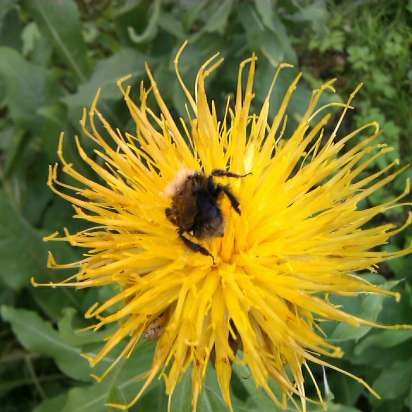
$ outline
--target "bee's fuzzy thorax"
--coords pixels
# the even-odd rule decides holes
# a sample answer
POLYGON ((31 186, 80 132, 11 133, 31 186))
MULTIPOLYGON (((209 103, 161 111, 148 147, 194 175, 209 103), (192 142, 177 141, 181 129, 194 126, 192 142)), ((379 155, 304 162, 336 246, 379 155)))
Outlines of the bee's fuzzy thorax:
POLYGON ((174 180, 169 183, 165 188, 162 193, 164 196, 169 197, 174 197, 181 189, 184 183, 187 179, 187 178, 196 174, 197 173, 193 170, 185 168, 181 168, 178 172, 175 177, 174 180))

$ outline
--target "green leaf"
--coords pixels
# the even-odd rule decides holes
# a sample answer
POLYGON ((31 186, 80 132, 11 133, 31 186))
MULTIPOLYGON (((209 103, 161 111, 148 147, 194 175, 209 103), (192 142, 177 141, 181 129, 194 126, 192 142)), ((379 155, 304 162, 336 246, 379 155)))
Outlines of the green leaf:
POLYGON ((55 412, 61 410, 62 406, 65 404, 66 400, 66 394, 62 394, 62 395, 47 399, 39 404, 33 411, 34 412, 55 412))
POLYGON ((24 57, 25 57, 33 63, 40 65, 44 67, 49 67, 51 63, 50 60, 52 55, 53 49, 48 39, 43 35, 41 33, 36 23, 33 21, 25 26, 21 36, 23 44, 22 45, 22 53, 24 57))
MULTIPOLYGON (((139 401, 136 409, 140 411, 155 411, 160 412, 167 411, 167 407, 168 399, 165 392, 165 388, 164 381, 160 380, 156 385, 149 387, 147 391, 139 401)), ((116 412, 119 410, 114 408, 109 412, 116 412)), ((117 396, 122 395, 119 392, 117 396)))
POLYGON ((328 11, 325 2, 321 1, 315 1, 315 2, 300 6, 298 11, 291 16, 295 22, 307 22, 311 23, 313 30, 318 31, 325 30, 328 16, 328 11))
POLYGON ((107 408, 105 406, 110 389, 108 380, 100 383, 71 389, 67 395, 67 402, 61 412, 106 412, 107 408))
POLYGON ((147 42, 151 40, 156 36, 157 32, 157 27, 159 16, 161 4, 161 0, 154 0, 152 5, 152 9, 150 12, 150 17, 147 25, 141 34, 136 33, 135 29, 129 25, 128 30, 129 36, 132 41, 137 44, 147 42))
POLYGON ((191 412, 192 410, 191 403, 192 395, 191 374, 191 370, 187 370, 181 380, 178 384, 173 394, 172 401, 172 411, 174 410, 184 412, 191 412))
MULTIPOLYGON (((229 410, 222 396, 218 383, 215 368, 211 365, 209 365, 203 385, 202 391, 199 397, 197 412, 228 412, 229 410)), ((192 394, 191 373, 191 369, 189 369, 178 384, 172 398, 172 404, 171 411, 192 412, 192 394)))
POLYGON ((229 16, 232 10, 233 4, 233 0, 223 0, 216 8, 211 14, 208 19, 207 22, 202 31, 211 33, 215 32, 223 34, 226 28, 229 16))
MULTIPOLYGON (((142 376, 150 367, 153 354, 153 344, 145 342, 142 344, 138 345, 129 359, 125 359, 118 364, 109 376, 101 382, 91 385, 72 388, 67 394, 68 399, 64 407, 60 412, 107 412, 106 403, 126 403, 132 399, 137 393, 145 381, 142 376)), ((160 384, 159 380, 155 380, 150 387, 151 389, 155 388, 160 384)))
POLYGON ((26 0, 25 4, 36 22, 39 28, 55 47, 57 51, 73 71, 78 79, 83 82, 87 79, 87 75, 89 71, 89 64, 86 51, 86 46, 82 36, 82 28, 80 22, 80 16, 75 1, 71 0, 58 1, 54 0, 26 0))
POLYGON ((4 145, 3 149, 5 154, 5 158, 4 165, 2 165, 2 176, 3 180, 7 179, 7 178, 21 155, 24 151, 27 141, 25 138, 25 130, 18 128, 11 128, 1 132, 1 136, 2 142, 4 145))
MULTIPOLYGON (((330 336, 330 340, 333 342, 341 342, 349 340, 358 340, 365 335, 370 331, 371 327, 367 326, 361 326, 357 327, 344 323, 339 323, 333 332, 330 336)), ((367 319, 372 321, 376 321, 378 316, 382 309, 383 305, 383 301, 384 297, 376 295, 371 295, 362 299, 361 305, 363 309, 358 315, 360 318, 367 319)))
MULTIPOLYGON (((372 294, 374 295, 359 296, 355 298, 339 299, 348 304, 353 308, 356 307, 355 311, 349 310, 350 312, 354 312, 359 318, 366 319, 374 322, 377 321, 378 317, 382 310, 384 301, 386 297, 382 295, 372 294)), ((368 333, 372 328, 368 326, 361 326, 357 327, 344 323, 339 323, 329 336, 330 341, 335 342, 342 342, 350 340, 354 340, 357 341, 368 333)), ((387 282, 380 286, 386 289, 391 289, 399 283, 398 281, 393 281, 391 282, 387 282)), ((349 309, 344 304, 344 311, 349 309)))
POLYGON ((217 379, 216 372, 215 368, 211 365, 209 365, 202 392, 200 396, 198 408, 199 412, 226 412, 229 410, 223 398, 217 379))
POLYGON ((177 38, 177 39, 184 40, 187 35, 185 32, 182 22, 174 16, 169 13, 162 12, 159 16, 158 25, 165 31, 171 34, 177 38))
POLYGON ((56 85, 54 80, 46 69, 28 62, 16 50, 5 47, 0 47, 0 78, 3 80, 6 87, 6 103, 9 107, 11 118, 18 124, 29 129, 38 128, 41 126, 41 121, 37 115, 37 110, 48 101, 52 100, 56 97, 57 93, 56 85))
POLYGON ((274 28, 274 17, 275 15, 274 2, 270 0, 255 0, 255 6, 261 18, 263 23, 269 28, 274 28))
POLYGON ((17 0, 3 0, 2 2, 2 6, 0 9, 0 29, 2 29, 3 25, 3 21, 5 17, 9 11, 16 7, 17 0))
POLYGON ((30 277, 38 273, 44 268, 44 264, 46 260, 46 250, 39 233, 32 228, 19 214, 9 202, 4 191, 0 190, 0 259, 1 263, 0 270, 0 280, 9 287, 16 290, 26 285, 29 281, 30 277))
MULTIPOLYGON (((263 389, 257 387, 255 382, 249 370, 246 366, 237 364, 232 366, 233 372, 235 374, 246 390, 249 396, 246 404, 249 411, 264 412, 276 412, 280 410, 273 401, 266 393, 263 389)), ((279 400, 280 390, 274 381, 271 381, 270 384, 272 390, 278 397, 279 400)))
MULTIPOLYGON (((263 23, 273 34, 271 37, 273 42, 278 43, 278 47, 283 51, 285 58, 291 63, 296 63, 297 57, 295 52, 291 44, 290 38, 284 25, 275 10, 274 6, 274 2, 270 0, 255 0, 255 5, 258 13, 263 23)), ((267 44, 265 48, 269 48, 269 44, 267 44)))
POLYGON ((331 402, 330 401, 327 405, 326 410, 322 408, 310 409, 311 412, 361 412, 359 409, 349 406, 338 404, 331 402))
POLYGON ((395 362, 391 367, 383 370, 375 381, 373 386, 377 391, 385 400, 394 399, 406 394, 411 386, 412 382, 412 358, 407 361, 395 362))
MULTIPOLYGON (((42 281, 57 281, 56 271, 50 271, 46 269, 47 255, 47 249, 40 233, 33 228, 18 212, 8 199, 5 192, 0 189, 0 280, 9 287, 16 290, 29 285, 29 280, 32 276, 40 277, 42 281)), ((31 288, 31 293, 41 308, 52 318, 58 317, 62 307, 74 306, 79 308, 79 295, 66 288, 54 289, 52 294, 48 288, 31 288)), ((73 260, 72 250, 66 245, 59 245, 56 249, 58 255, 73 260)))
POLYGON ((57 332, 50 324, 42 319, 34 312, 21 309, 17 309, 7 306, 1 306, 1 315, 3 320, 9 322, 13 330, 19 341, 27 350, 49 356, 53 358, 61 370, 67 375, 73 378, 86 381, 90 380, 90 368, 86 360, 80 356, 81 351, 79 348, 69 344, 62 339, 57 332))
POLYGON ((85 345, 102 342, 108 334, 107 330, 103 332, 101 331, 97 332, 91 331, 80 331, 81 327, 77 328, 73 327, 73 324, 75 320, 76 310, 72 308, 64 308, 62 316, 58 323, 59 333, 60 338, 65 342, 73 346, 78 347, 82 347, 85 345))
MULTIPOLYGON (((47 154, 48 162, 44 163, 55 162, 59 136, 67 122, 67 110, 61 102, 56 103, 46 106, 41 107, 38 111, 39 117, 43 123, 39 132, 41 139, 43 151, 47 154)), ((43 184, 47 181, 43 180, 43 184)))
POLYGON ((295 53, 291 47, 287 38, 285 39, 269 28, 264 25, 261 17, 251 5, 246 3, 241 3, 238 8, 239 19, 246 33, 246 37, 250 50, 259 51, 269 60, 273 67, 275 67, 280 63, 286 61, 293 64, 296 60, 295 53))
MULTIPOLYGON (((352 379, 348 378, 348 376, 325 369, 324 372, 324 385, 328 384, 332 392, 329 392, 328 396, 334 396, 330 401, 334 400, 338 401, 343 404, 348 405, 354 405, 364 389, 359 383, 352 379)), ((358 376, 359 376, 356 370, 351 370, 351 372, 358 376)), ((369 382, 368 376, 361 376, 367 381, 369 382)), ((345 356, 351 360, 350 355, 345 356)), ((314 368, 315 375, 316 377, 316 369, 314 368)))
POLYGON ((5 46, 13 48, 13 49, 20 50, 22 42, 21 39, 21 34, 23 29, 23 25, 21 21, 17 4, 17 0, 2 0, 0 10, 0 46, 5 46))
POLYGON ((35 22, 31 22, 25 26, 23 31, 22 34, 22 39, 23 43, 22 48, 22 54, 25 56, 29 55, 35 48, 35 45, 41 36, 37 25, 35 22))
POLYGON ((114 100, 120 98, 121 94, 116 85, 116 81, 121 77, 130 74, 137 76, 144 74, 144 56, 132 49, 125 48, 120 50, 109 58, 100 61, 97 65, 92 75, 88 81, 80 86, 75 94, 66 97, 62 100, 68 105, 74 107, 83 107, 90 104, 98 89, 102 89, 101 99, 114 100))
POLYGON ((368 336, 364 339, 356 346, 355 351, 356 356, 360 356, 371 347, 386 349, 396 346, 412 338, 412 330, 385 330, 383 331, 378 331, 372 335, 368 336))

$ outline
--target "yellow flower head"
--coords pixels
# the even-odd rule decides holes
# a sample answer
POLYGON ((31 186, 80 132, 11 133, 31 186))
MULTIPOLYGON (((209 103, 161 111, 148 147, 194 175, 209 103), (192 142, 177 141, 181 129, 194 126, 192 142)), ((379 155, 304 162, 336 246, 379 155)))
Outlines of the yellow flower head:
MULTIPOLYGON (((151 367, 142 388, 124 409, 135 403, 153 379, 163 373, 169 398, 185 372, 190 368, 192 377, 192 404, 195 411, 208 364, 213 363, 224 400, 231 411, 230 383, 233 363, 247 365, 255 381, 281 407, 300 398, 300 410, 306 408, 303 368, 313 377, 308 366, 310 362, 334 368, 318 355, 342 357, 342 350, 328 342, 319 328, 318 320, 332 320, 355 325, 380 326, 346 313, 328 301, 328 294, 351 295, 366 293, 396 294, 373 285, 357 276, 357 271, 370 270, 379 262, 407 254, 410 249, 394 252, 377 251, 378 247, 404 228, 388 224, 365 226, 373 217, 399 204, 399 200, 409 192, 408 184, 403 195, 386 203, 361 210, 358 204, 377 190, 393 181, 402 170, 391 171, 397 162, 374 174, 364 175, 370 165, 390 149, 376 142, 380 128, 374 121, 342 137, 338 131, 355 93, 344 103, 331 103, 319 108, 318 102, 323 92, 333 89, 331 80, 314 92, 293 133, 282 139, 287 123, 286 111, 300 78, 299 74, 291 83, 274 118, 269 117, 270 94, 283 65, 278 68, 266 99, 257 113, 251 113, 256 56, 241 62, 234 102, 228 101, 223 119, 219 119, 214 102, 207 101, 205 79, 222 61, 215 56, 205 63, 198 72, 193 97, 184 84, 178 69, 180 51, 175 61, 177 77, 188 99, 188 120, 173 118, 149 69, 150 89, 140 88, 140 104, 134 103, 123 79, 118 84, 137 129, 132 135, 113 129, 96 107, 97 98, 81 121, 85 133, 96 145, 96 160, 89 156, 76 138, 79 155, 98 177, 95 181, 85 177, 63 158, 61 141, 58 152, 63 172, 78 182, 78 187, 60 181, 58 165, 51 166, 48 184, 52 190, 73 204, 76 217, 93 223, 90 229, 58 238, 88 250, 81 261, 66 265, 58 265, 50 254, 49 265, 56 268, 78 267, 77 275, 57 285, 84 288, 116 284, 118 293, 106 301, 91 306, 85 318, 96 318, 96 328, 115 323, 118 327, 90 363, 95 366, 124 339, 127 343, 107 373, 121 358, 128 356, 142 338, 156 339, 156 347, 151 367), (340 107, 342 112, 335 125, 331 127, 331 107, 340 107), (281 387, 282 396, 275 396, 268 383, 270 377, 281 387), (147 105, 151 93, 159 106, 154 110, 147 105)), ((46 240, 57 240, 56 234, 46 240)))

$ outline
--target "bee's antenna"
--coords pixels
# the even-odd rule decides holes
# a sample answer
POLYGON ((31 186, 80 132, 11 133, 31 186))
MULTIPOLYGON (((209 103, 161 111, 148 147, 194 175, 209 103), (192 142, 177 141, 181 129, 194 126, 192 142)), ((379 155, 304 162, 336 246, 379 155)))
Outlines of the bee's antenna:
POLYGON ((221 169, 213 169, 211 173, 212 176, 215 177, 225 177, 238 178, 242 178, 252 174, 252 172, 249 172, 245 174, 239 174, 228 171, 221 169))

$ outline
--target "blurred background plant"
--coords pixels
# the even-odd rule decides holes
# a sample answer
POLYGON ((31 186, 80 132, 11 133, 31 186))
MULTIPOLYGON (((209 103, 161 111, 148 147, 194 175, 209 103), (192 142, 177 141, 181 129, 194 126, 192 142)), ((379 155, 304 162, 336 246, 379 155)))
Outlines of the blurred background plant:
MULTIPOLYGON (((255 51, 259 57, 255 105, 262 103, 277 63, 288 61, 304 71, 304 82, 300 85, 289 109, 291 118, 299 116, 313 88, 326 79, 338 77, 338 91, 344 100, 360 81, 367 83, 357 98, 357 110, 349 116, 343 127, 348 130, 373 119, 383 126, 382 142, 394 147, 394 151, 372 165, 371 170, 384 167, 396 157, 404 163, 412 159, 411 93, 412 89, 412 2, 408 1, 244 0, 101 0, 2 0, 0 10, 0 257, 0 297, 2 324, 0 332, 0 392, 2 411, 69 412, 106 410, 105 401, 126 401, 142 382, 133 378, 145 371, 150 361, 153 346, 148 341, 142 344, 131 359, 118 365, 113 374, 101 384, 89 377, 92 372, 80 352, 94 352, 104 337, 104 332, 78 334, 78 328, 85 325, 82 314, 92 303, 112 292, 106 288, 98 291, 32 288, 29 280, 32 275, 44 281, 62 279, 65 274, 46 269, 47 247, 41 237, 60 228, 79 229, 83 224, 72 220, 72 208, 46 188, 48 164, 55 162, 58 136, 62 130, 67 135, 65 152, 80 166, 71 137, 80 132, 79 121, 83 107, 90 105, 97 88, 103 88, 99 106, 112 123, 123 129, 134 129, 114 83, 121 76, 132 72, 135 85, 144 77, 144 61, 150 62, 166 101, 184 116, 184 98, 173 72, 173 57, 185 38, 191 42, 181 61, 183 76, 192 85, 199 65, 218 50, 225 59, 224 66, 208 81, 209 92, 223 109, 226 95, 234 92, 238 62, 255 51)), ((330 389, 328 410, 338 412, 373 411, 406 411, 412 409, 412 331, 384 331, 330 324, 325 327, 331 339, 341 344, 347 354, 338 365, 366 379, 382 396, 381 400, 374 399, 358 384, 332 371, 326 373, 330 389)), ((400 291, 403 297, 400 303, 374 296, 335 300, 348 310, 370 319, 391 323, 412 322, 411 256, 380 266, 378 274, 368 275, 372 281, 400 291)), ((275 406, 255 387, 246 370, 236 367, 232 390, 237 411, 275 411, 275 406)), ((214 372, 210 367, 199 411, 227 411, 217 389, 214 372)), ((162 381, 157 381, 133 410, 164 411, 167 403, 162 381)), ((173 400, 173 411, 190 411, 190 380, 184 378, 173 400)), ((395 184, 370 198, 369 205, 402 192, 407 171, 395 184)), ((62 245, 52 249, 61 261, 77 259, 81 252, 62 245)), ((273 96, 273 112, 293 74, 292 70, 282 76, 273 96)), ((388 248, 399 248, 411 242, 411 230, 399 235, 388 248)), ((401 223, 407 214, 396 209, 378 219, 401 223)), ((322 370, 315 369, 317 378, 326 385, 322 370)))

